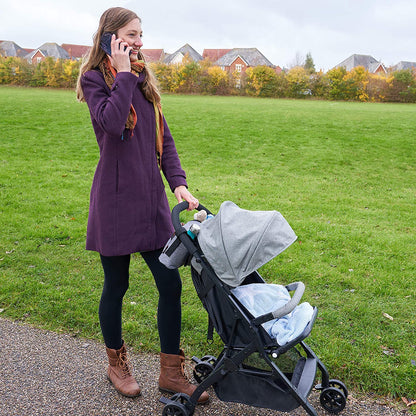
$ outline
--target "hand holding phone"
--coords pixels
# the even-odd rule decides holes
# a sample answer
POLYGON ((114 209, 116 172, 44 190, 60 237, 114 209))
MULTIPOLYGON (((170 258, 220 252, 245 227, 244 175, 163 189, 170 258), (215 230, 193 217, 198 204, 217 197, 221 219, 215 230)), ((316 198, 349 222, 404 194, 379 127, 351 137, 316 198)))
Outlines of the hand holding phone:
POLYGON ((130 58, 131 50, 132 48, 128 46, 128 42, 123 42, 122 39, 116 39, 116 35, 109 32, 105 32, 102 37, 100 44, 101 47, 109 57, 112 66, 119 72, 130 72, 131 68, 130 58), (128 49, 129 54, 125 53, 128 49))
MULTIPOLYGON (((106 32, 102 35, 100 45, 101 47, 107 55, 111 56, 111 43, 113 34, 110 32, 106 32)), ((130 50, 129 54, 131 54, 133 52, 130 50)), ((124 51, 126 49, 125 47, 124 51)))

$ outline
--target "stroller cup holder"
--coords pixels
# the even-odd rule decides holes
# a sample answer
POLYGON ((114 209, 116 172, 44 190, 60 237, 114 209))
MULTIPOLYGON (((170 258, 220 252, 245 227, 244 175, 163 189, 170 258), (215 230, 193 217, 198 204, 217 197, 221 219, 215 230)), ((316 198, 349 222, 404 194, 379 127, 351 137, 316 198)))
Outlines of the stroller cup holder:
MULTIPOLYGON (((312 316, 299 335, 280 346, 261 325, 273 319, 280 319, 296 309, 305 290, 305 285, 301 282, 292 283, 286 286, 287 290, 294 293, 286 304, 268 313, 255 317, 248 311, 233 293, 232 289, 212 267, 210 258, 202 249, 199 239, 206 232, 202 222, 199 236, 192 239, 180 222, 179 214, 188 208, 188 202, 182 202, 172 209, 172 220, 176 236, 190 254, 191 274, 195 289, 217 333, 225 345, 217 358, 211 355, 206 355, 201 358, 193 357, 194 366, 193 375, 199 385, 191 396, 176 394, 170 398, 162 397, 160 401, 165 404, 162 415, 191 416, 194 412, 198 399, 203 392, 212 386, 218 398, 223 401, 241 403, 252 406, 288 412, 302 406, 309 416, 318 416, 317 412, 309 402, 308 397, 313 388, 320 391, 320 402, 323 408, 330 413, 337 414, 345 408, 348 392, 346 386, 339 380, 331 379, 325 366, 304 340, 310 335, 317 315, 317 309, 313 308, 312 316), (321 375, 321 383, 314 386, 318 371, 321 375)), ((239 285, 262 284, 266 283, 255 269, 242 280, 239 285)), ((203 210, 212 213, 200 204, 197 211, 203 210)), ((215 222, 207 223, 207 229, 215 222)))

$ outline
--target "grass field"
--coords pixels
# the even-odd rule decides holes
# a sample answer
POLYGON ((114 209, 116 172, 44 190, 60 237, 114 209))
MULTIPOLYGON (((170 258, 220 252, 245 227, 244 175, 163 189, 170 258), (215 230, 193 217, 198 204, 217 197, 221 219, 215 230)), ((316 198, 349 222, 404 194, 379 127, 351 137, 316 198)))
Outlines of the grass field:
MULTIPOLYGON (((329 368, 331 377, 343 380, 350 388, 416 399, 416 218, 415 213, 416 181, 416 105, 276 100, 226 97, 164 96, 164 111, 175 139, 191 190, 205 206, 216 212, 223 200, 231 200, 244 209, 281 211, 298 236, 298 241, 259 271, 268 282, 286 284, 300 279, 306 286, 304 299, 319 308, 319 316, 308 342, 329 368)), ((90 123, 87 106, 76 102, 72 91, 0 87, 0 226, 0 315, 59 332, 101 339, 97 311, 102 283, 102 272, 97 253, 84 251, 90 185, 98 158, 98 150, 90 123)), ((124 339, 137 350, 158 352, 156 321, 157 293, 150 275, 137 255, 132 265, 130 289, 124 300, 124 339)), ((222 346, 217 338, 212 346, 205 343, 207 318, 192 286, 188 268, 181 270, 184 284, 183 303, 183 345, 189 354, 218 354, 222 346)), ((175 199, 168 193, 172 207, 175 199)))

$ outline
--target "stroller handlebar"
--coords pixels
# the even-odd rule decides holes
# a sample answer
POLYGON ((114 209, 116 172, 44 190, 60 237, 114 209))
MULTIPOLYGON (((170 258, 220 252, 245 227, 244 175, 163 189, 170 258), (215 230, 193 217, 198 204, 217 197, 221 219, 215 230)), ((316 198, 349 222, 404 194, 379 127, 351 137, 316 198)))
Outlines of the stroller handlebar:
MULTIPOLYGON (((181 212, 186 210, 190 207, 187 201, 182 201, 173 208, 171 216, 173 225, 176 233, 180 233, 183 227, 182 227, 179 216, 181 212)), ((209 214, 213 214, 211 212, 201 204, 199 204, 199 206, 195 209, 199 211, 204 210, 209 214)))
POLYGON ((290 301, 289 301, 283 306, 279 308, 272 312, 259 316, 253 320, 254 325, 259 325, 263 323, 267 322, 273 319, 278 319, 292 312, 299 303, 305 291, 305 287, 304 283, 300 282, 295 282, 286 286, 288 291, 295 291, 290 301))
POLYGON ((295 282, 286 286, 288 291, 295 291, 295 292, 291 299, 287 304, 280 308, 272 312, 274 318, 280 318, 286 315, 294 310, 294 309, 299 303, 305 291, 305 287, 304 283, 300 282, 295 282))

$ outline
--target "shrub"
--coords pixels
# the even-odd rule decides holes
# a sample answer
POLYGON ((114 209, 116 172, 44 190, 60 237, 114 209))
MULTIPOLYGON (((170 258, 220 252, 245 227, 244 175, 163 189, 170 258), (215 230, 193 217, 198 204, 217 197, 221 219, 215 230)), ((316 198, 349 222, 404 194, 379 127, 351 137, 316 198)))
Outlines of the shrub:
POLYGON ((256 67, 249 67, 246 72, 245 89, 248 95, 264 97, 272 97, 276 96, 278 80, 275 72, 272 68, 265 66, 260 66, 256 67))
POLYGON ((288 96, 294 98, 304 98, 307 96, 311 95, 310 80, 310 76, 308 72, 304 67, 296 66, 288 71, 286 76, 288 83, 288 96))

